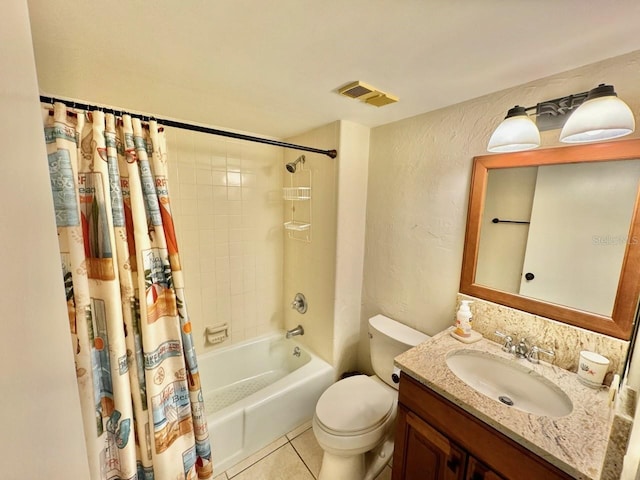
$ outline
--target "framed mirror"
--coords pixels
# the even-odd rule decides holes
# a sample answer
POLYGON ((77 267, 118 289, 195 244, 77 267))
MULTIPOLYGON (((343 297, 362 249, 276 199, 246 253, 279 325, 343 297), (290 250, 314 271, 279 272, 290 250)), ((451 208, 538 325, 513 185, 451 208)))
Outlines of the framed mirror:
POLYGON ((640 293, 640 140, 626 140, 474 157, 460 289, 465 294, 622 339, 630 339, 640 293))

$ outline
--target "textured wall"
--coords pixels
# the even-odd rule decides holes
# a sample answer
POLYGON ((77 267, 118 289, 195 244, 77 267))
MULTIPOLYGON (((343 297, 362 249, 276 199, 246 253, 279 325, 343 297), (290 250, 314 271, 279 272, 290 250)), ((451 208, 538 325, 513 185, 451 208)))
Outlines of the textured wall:
MULTIPOLYGON (((640 52, 610 59, 432 112, 375 128, 371 132, 362 323, 373 314, 382 313, 429 334, 439 332, 453 321, 456 297, 458 291, 472 160, 474 156, 486 154, 486 146, 492 130, 498 125, 508 109, 517 104, 529 106, 545 100, 588 90, 602 83, 611 83, 636 114, 640 113, 640 84, 637 79, 640 68, 640 52)), ((369 364, 366 328, 362 328, 359 360, 365 369, 369 364)), ((544 147, 557 146, 559 131, 543 132, 542 139, 544 147)))
POLYGON ((2 228, 0 256, 3 272, 0 282, 2 293, 2 339, 0 389, 0 421, 2 428, 0 439, 1 479, 44 478, 55 480, 89 478, 89 474, 65 297, 63 285, 50 184, 26 1, 11 0, 3 3, 3 26, 0 30, 0 68, 0 108, 3 113, 0 128, 3 153, 0 163, 0 187, 4 201, 0 216, 2 228))
POLYGON ((338 374, 357 368, 357 351, 360 333, 361 300, 363 277, 365 226, 366 193, 367 187, 370 129, 352 122, 341 121, 338 164, 337 219, 336 257, 336 288, 334 306, 334 366, 338 374))

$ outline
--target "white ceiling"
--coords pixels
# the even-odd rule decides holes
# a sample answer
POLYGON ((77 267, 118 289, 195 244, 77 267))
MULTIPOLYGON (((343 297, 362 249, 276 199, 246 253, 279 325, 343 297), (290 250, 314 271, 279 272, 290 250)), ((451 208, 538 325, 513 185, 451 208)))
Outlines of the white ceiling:
MULTIPOLYGON (((597 1, 587 0, 157 0, 153 2, 138 0, 28 0, 38 74, 41 92, 177 119, 285 138, 338 119, 347 119, 369 126, 385 124, 607 58, 640 49, 640 1, 634 0, 597 1), (337 88, 358 79, 399 97, 399 103, 379 108, 337 95, 337 88)), ((593 79, 593 87, 608 79, 593 79)))

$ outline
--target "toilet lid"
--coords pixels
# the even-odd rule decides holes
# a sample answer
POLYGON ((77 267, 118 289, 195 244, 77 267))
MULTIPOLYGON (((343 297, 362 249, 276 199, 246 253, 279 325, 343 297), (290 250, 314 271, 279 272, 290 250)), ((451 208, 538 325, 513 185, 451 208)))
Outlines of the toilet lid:
POLYGON ((365 375, 357 375, 338 381, 327 389, 321 396, 316 405, 316 418, 326 427, 335 432, 359 432, 372 429, 385 421, 393 407, 395 400, 394 396, 388 389, 365 375))

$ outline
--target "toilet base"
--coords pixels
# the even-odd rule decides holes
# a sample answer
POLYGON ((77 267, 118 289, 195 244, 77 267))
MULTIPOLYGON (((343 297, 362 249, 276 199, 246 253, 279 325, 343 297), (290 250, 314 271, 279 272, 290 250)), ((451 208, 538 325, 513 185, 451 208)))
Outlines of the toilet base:
POLYGON ((363 479, 365 472, 365 458, 364 454, 360 454, 345 456, 335 455, 325 451, 323 457, 321 468, 318 480, 348 480, 363 479))
POLYGON ((377 477, 389 462, 393 456, 394 446, 393 428, 387 435, 384 441, 372 450, 364 453, 346 456, 336 455, 325 451, 323 457, 321 468, 318 480, 372 480, 377 477))

